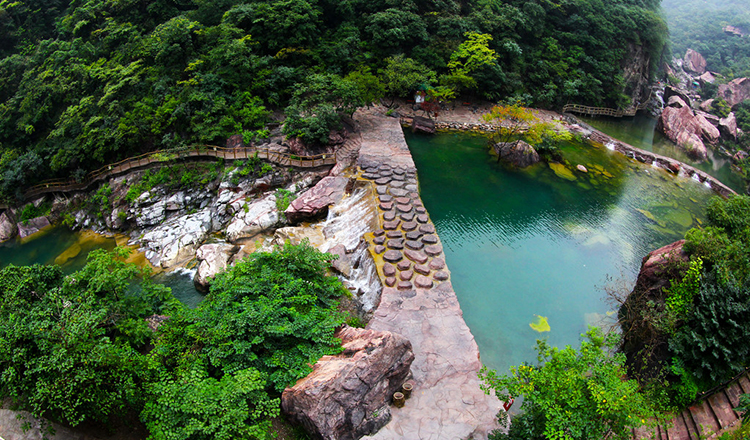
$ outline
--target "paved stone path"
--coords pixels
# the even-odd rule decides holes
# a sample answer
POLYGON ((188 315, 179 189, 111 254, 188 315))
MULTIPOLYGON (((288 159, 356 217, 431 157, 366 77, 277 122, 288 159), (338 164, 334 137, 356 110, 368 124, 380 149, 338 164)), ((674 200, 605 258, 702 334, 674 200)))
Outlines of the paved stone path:
POLYGON ((416 170, 401 129, 398 119, 378 115, 374 110, 355 114, 361 124, 362 140, 358 164, 362 171, 361 178, 372 181, 378 196, 381 229, 365 235, 384 285, 380 304, 368 326, 372 329, 392 331, 406 336, 412 342, 415 358, 412 367, 414 390, 403 408, 392 408, 393 420, 371 438, 380 440, 391 439, 428 440, 485 439, 489 431, 496 428, 496 415, 502 405, 497 399, 482 392, 477 374, 481 366, 478 349, 472 334, 463 319, 461 309, 451 284, 439 238, 419 195, 416 170))

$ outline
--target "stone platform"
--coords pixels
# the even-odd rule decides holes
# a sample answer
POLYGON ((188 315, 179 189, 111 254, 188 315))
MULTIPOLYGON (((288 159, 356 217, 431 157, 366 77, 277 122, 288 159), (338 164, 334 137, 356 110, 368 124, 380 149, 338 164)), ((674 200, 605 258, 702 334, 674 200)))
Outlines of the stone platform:
POLYGON ((497 428, 496 416, 502 405, 494 396, 483 394, 477 374, 482 366, 474 338, 463 319, 461 309, 451 284, 439 238, 419 195, 416 170, 398 120, 371 111, 358 111, 355 117, 360 124, 362 139, 358 164, 362 171, 361 178, 372 182, 377 192, 381 229, 365 235, 377 265, 379 274, 384 286, 380 304, 367 328, 398 333, 411 340, 415 357, 412 367, 414 390, 403 408, 393 408, 391 422, 370 438, 379 440, 392 439, 434 440, 485 439, 490 431, 497 428))

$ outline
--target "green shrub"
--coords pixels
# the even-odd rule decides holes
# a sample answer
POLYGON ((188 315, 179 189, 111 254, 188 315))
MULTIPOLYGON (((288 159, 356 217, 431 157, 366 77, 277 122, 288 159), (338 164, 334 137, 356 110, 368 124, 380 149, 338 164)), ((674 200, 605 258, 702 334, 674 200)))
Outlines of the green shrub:
POLYGON ((282 213, 288 208, 290 204, 296 197, 294 193, 288 190, 284 189, 278 189, 275 193, 277 210, 282 213))
POLYGON ((24 206, 19 216, 19 221, 24 224, 28 224, 28 220, 42 216, 50 215, 52 203, 46 200, 37 206, 31 203, 24 206))

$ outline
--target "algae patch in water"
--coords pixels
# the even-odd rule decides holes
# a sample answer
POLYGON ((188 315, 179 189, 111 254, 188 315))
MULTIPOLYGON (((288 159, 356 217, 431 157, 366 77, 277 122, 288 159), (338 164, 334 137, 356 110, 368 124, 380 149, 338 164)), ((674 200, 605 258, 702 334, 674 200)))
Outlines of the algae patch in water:
POLYGON ((567 168, 564 164, 550 162, 548 165, 554 172, 558 177, 571 181, 577 180, 576 176, 575 176, 571 170, 567 168))
POLYGON ((550 326, 548 322, 548 318, 538 315, 534 315, 537 319, 533 322, 529 324, 532 329, 540 333, 544 332, 548 332, 551 330, 550 326))

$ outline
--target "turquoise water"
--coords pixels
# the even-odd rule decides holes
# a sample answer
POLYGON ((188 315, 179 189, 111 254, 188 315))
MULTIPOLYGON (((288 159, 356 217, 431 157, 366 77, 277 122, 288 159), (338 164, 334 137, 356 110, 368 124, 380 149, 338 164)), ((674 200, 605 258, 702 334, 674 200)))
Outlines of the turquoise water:
POLYGON ((407 133, 406 137, 418 169, 421 195, 442 241, 454 286, 467 322, 479 345, 482 361, 492 368, 503 370, 526 361, 535 362, 535 340, 541 337, 558 346, 576 345, 588 325, 604 325, 613 323, 606 313, 614 310, 614 306, 606 302, 602 287, 609 284, 608 277, 622 281, 631 288, 643 257, 650 251, 681 238, 686 230, 703 220, 702 208, 711 194, 707 188, 691 180, 678 179, 661 170, 637 163, 607 149, 568 144, 562 149, 571 166, 558 174, 543 163, 522 171, 507 169, 487 152, 485 137, 465 134, 441 134, 430 137, 407 133), (551 331, 540 333, 531 327, 539 316, 547 318, 551 331), (583 163, 591 172, 585 174, 569 169, 583 163))
MULTIPOLYGON (((90 233, 73 232, 64 227, 56 227, 32 236, 30 240, 23 241, 17 238, 4 243, 0 244, 0 268, 12 264, 17 266, 37 264, 59 264, 65 273, 70 274, 82 268, 85 264, 88 253, 95 249, 102 248, 108 250, 114 249, 117 240, 90 233)), ((190 272, 182 271, 166 273, 161 273, 154 275, 154 281, 170 287, 174 296, 187 306, 193 308, 204 298, 194 287, 190 272)))
POLYGON ((615 118, 601 117, 597 118, 579 117, 583 121, 595 128, 621 141, 641 149, 679 160, 701 170, 718 179, 723 183, 739 193, 744 193, 745 185, 739 174, 732 172, 731 167, 732 160, 716 153, 707 145, 709 156, 708 161, 697 163, 687 156, 685 152, 674 144, 660 132, 656 130, 657 119, 647 115, 639 113, 633 118, 615 118))

